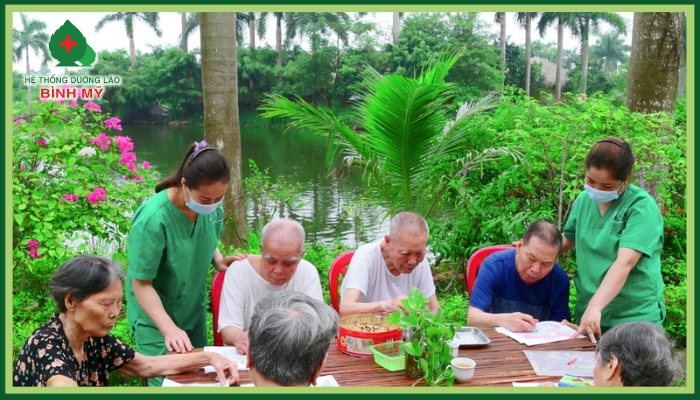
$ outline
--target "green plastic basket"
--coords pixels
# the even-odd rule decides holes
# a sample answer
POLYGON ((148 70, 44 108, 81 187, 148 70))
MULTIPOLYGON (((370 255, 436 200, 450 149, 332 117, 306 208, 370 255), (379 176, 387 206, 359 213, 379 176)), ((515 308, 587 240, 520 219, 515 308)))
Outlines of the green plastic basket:
POLYGON ((390 371, 399 371, 405 369, 405 352, 401 346, 405 341, 392 341, 370 346, 369 348, 374 355, 374 359, 377 364, 390 371))

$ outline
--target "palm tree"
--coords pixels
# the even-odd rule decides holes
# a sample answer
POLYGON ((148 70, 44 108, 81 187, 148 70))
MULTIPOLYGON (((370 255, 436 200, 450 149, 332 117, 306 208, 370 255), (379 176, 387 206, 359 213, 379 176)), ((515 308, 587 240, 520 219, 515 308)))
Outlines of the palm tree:
POLYGON ((598 38, 595 45, 591 46, 590 53, 590 57, 598 60, 601 62, 608 77, 617 72, 618 64, 628 62, 629 58, 627 53, 631 50, 630 46, 625 44, 623 40, 616 32, 612 31, 601 35, 598 38))
POLYGON ((162 31, 158 28, 159 18, 159 13, 155 12, 119 12, 107 15, 99 21, 94 30, 98 32, 108 23, 116 21, 120 21, 124 22, 126 28, 126 32, 129 39, 129 46, 131 62, 131 69, 133 70, 136 64, 134 36, 134 22, 137 20, 141 20, 147 24, 156 34, 158 37, 162 37, 162 31))
POLYGON ((208 143, 215 144, 231 163, 231 190, 224 205, 225 213, 226 229, 223 233, 222 241, 227 245, 233 245, 239 248, 246 248, 247 227, 245 217, 245 202, 242 188, 240 126, 238 103, 236 20, 235 13, 200 13, 201 62, 202 68, 202 88, 204 107, 204 136, 208 143))
MULTIPOLYGON (((182 11, 181 15, 181 19, 182 33, 184 33, 186 29, 187 25, 187 13, 182 11)), ((187 53, 188 51, 188 47, 187 38, 184 39, 186 40, 181 41, 181 48, 183 52, 187 53)))
POLYGON ((364 73, 365 93, 355 109, 355 120, 361 121, 366 131, 360 134, 341 121, 331 112, 317 109, 299 98, 295 102, 279 94, 268 94, 261 109, 265 118, 289 118, 291 126, 302 127, 304 132, 329 135, 328 160, 330 166, 339 149, 346 154, 344 165, 356 165, 370 184, 370 190, 386 204, 391 215, 404 211, 413 210, 428 216, 447 185, 458 176, 465 165, 475 165, 507 152, 502 149, 491 149, 479 154, 472 154, 462 146, 468 134, 464 121, 477 113, 498 106, 497 101, 490 95, 476 102, 462 104, 454 121, 448 120, 447 104, 455 97, 455 84, 445 82, 445 78, 461 55, 440 56, 425 69, 418 78, 409 78, 399 75, 382 76, 369 66, 364 73), (455 162, 466 155, 461 162, 455 162), (444 177, 436 180, 436 175, 444 177))
POLYGON ((501 70, 503 73, 505 79, 506 59, 506 12, 496 12, 495 15, 494 20, 496 23, 500 23, 501 61, 501 70))
POLYGON ((393 12, 392 15, 392 34, 393 46, 397 46, 399 42, 401 27, 401 19, 405 12, 393 12))
POLYGON ((256 47, 255 43, 256 23, 256 18, 258 22, 257 26, 258 28, 257 33, 259 38, 262 39, 264 38, 266 31, 266 23, 268 12, 259 12, 257 13, 251 12, 248 13, 249 36, 250 40, 250 50, 255 51, 256 47))
POLYGON ((519 12, 515 14, 516 20, 520 27, 524 28, 526 32, 525 53, 526 68, 525 73, 525 85, 526 95, 530 97, 530 85, 531 63, 530 61, 531 57, 531 26, 532 20, 537 18, 539 14, 538 12, 519 12))
MULTIPOLYGON (((190 13, 187 21, 186 26, 181 35, 180 40, 181 46, 184 41, 186 43, 189 36, 193 34, 195 30, 199 29, 200 23, 200 13, 198 12, 190 13)), ((248 17, 247 13, 235 13, 236 19, 236 37, 238 46, 243 44, 243 33, 242 26, 248 23, 248 17)))
MULTIPOLYGON (((49 35, 44 32, 46 25, 43 21, 35 20, 30 20, 24 13, 20 13, 20 18, 22 26, 22 30, 13 28, 12 32, 13 40, 13 61, 18 62, 24 55, 26 62, 26 76, 30 75, 29 49, 31 48, 38 57, 41 52, 42 60, 42 65, 46 65, 51 58, 48 46, 50 39, 49 35)), ((28 110, 31 111, 31 106, 32 102, 31 95, 31 86, 28 86, 28 110)))
POLYGON ((555 86, 555 99, 559 100, 561 96, 562 76, 562 66, 563 44, 564 27, 566 26, 570 27, 574 25, 574 17, 575 13, 567 13, 543 12, 537 26, 540 36, 544 37, 547 28, 556 23, 558 28, 557 53, 557 63, 555 86))
POLYGON ((581 93, 586 95, 587 83, 587 79, 589 56, 589 36, 591 32, 598 33, 601 22, 605 22, 612 26, 615 31, 620 34, 626 35, 627 26, 624 19, 619 14, 608 12, 580 12, 574 13, 574 22, 570 25, 573 35, 579 37, 581 46, 582 63, 581 78, 581 93))
POLYGON ((572 70, 573 68, 578 66, 579 62, 579 55, 575 49, 564 49, 562 57, 562 68, 568 70, 572 70))

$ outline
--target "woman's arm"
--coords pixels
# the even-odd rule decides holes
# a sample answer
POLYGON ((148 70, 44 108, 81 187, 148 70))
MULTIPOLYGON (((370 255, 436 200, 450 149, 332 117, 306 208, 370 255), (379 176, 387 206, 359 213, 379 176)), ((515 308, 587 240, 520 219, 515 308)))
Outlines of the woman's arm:
POLYGON ((562 248, 560 254, 562 254, 568 251, 574 247, 575 247, 575 241, 567 239, 564 235, 562 235, 563 239, 562 248))
POLYGON ((147 378, 151 377, 178 374, 186 371, 198 369, 209 365, 213 366, 216 371, 219 382, 223 384, 227 378, 231 378, 229 384, 233 386, 239 380, 237 364, 225 357, 217 353, 207 352, 197 352, 185 354, 176 354, 157 356, 146 356, 137 352, 133 360, 117 370, 126 376, 147 378))
POLYGON ((55 375, 47 380, 46 385, 48 387, 52 386, 53 387, 77 387, 78 385, 76 381, 67 377, 63 375, 55 375))
POLYGON ((247 258, 247 254, 237 254, 233 256, 223 257, 220 251, 217 246, 212 260, 214 264, 216 270, 220 272, 225 272, 233 261, 241 261, 247 258))
POLYGON ((155 324, 165 338, 165 342, 166 348, 170 351, 175 351, 179 353, 192 350, 192 346, 189 338, 185 332, 176 325, 167 313, 158 294, 153 287, 151 280, 141 280, 133 278, 132 283, 134 294, 139 304, 155 324))

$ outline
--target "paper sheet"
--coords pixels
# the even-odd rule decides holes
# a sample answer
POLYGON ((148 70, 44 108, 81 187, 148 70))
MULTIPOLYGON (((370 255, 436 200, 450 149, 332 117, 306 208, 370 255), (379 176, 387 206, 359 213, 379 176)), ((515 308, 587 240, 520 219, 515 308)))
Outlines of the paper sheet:
POLYGON ((583 377, 592 377, 595 364, 595 351, 537 351, 523 350, 534 370, 538 376, 556 376, 573 375, 583 377), (576 356, 576 361, 570 365, 569 362, 576 356))
POLYGON ((538 382, 512 382, 512 385, 515 387, 539 387, 540 383, 538 382))
POLYGON ((188 386, 199 387, 228 387, 230 383, 230 379, 226 379, 225 385, 220 385, 220 382, 208 383, 201 383, 181 384, 175 381, 171 380, 167 378, 163 378, 162 387, 184 387, 188 386))
MULTIPOLYGON (((512 338, 522 344, 530 346, 567 340, 572 338, 575 333, 575 330, 556 321, 544 321, 537 323, 535 332, 531 332, 515 333, 504 327, 495 327, 496 331, 512 338)), ((578 338, 586 338, 582 335, 579 335, 578 338)))
MULTIPOLYGON (((320 376, 317 380, 317 384, 316 386, 310 385, 310 387, 338 387, 340 386, 334 378, 333 375, 328 375, 326 376, 320 376)), ((247 384, 241 385, 241 387, 252 387, 255 385, 251 383, 247 384)))
MULTIPOLYGON (((205 346, 203 350, 205 352, 215 352, 235 362, 236 362, 239 371, 249 370, 246 366, 246 356, 238 354, 235 347, 221 346, 205 346)), ((205 373, 215 372, 214 366, 207 366, 203 368, 205 373)))

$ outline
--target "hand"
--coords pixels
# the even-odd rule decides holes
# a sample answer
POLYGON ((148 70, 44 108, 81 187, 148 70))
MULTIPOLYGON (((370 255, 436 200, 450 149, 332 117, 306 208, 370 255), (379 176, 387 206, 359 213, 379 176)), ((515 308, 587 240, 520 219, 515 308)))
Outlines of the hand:
POLYGON ((536 330, 536 325, 538 320, 527 314, 516 312, 517 313, 505 314, 506 317, 502 323, 504 327, 514 332, 531 332, 536 330))
POLYGON ((514 247, 516 247, 519 242, 520 241, 514 241, 516 242, 512 242, 511 245, 514 247))
POLYGON ((575 333, 572 337, 573 338, 586 332, 592 343, 597 343, 595 336, 597 334, 599 338, 602 335, 600 326, 601 314, 601 310, 589 306, 584 313, 580 321, 580 325, 575 333))
POLYGON ((566 326, 575 330, 578 330, 579 328, 579 326, 570 322, 565 319, 561 321, 561 325, 562 324, 566 326))
POLYGON ((182 330, 176 326, 173 326, 173 328, 165 332, 164 331, 165 342, 166 348, 170 351, 174 351, 178 353, 182 353, 192 351, 193 347, 189 338, 187 334, 182 330))
POLYGON ((234 261, 241 261, 247 258, 247 254, 237 254, 233 256, 227 256, 216 262, 215 267, 216 270, 221 272, 225 272, 234 261))
POLYGON ((407 296, 401 295, 391 300, 380 302, 380 307, 382 312, 385 313, 390 314, 394 312, 399 309, 405 311, 404 306, 403 308, 402 300, 407 298, 407 296))
POLYGON ((248 338, 248 333, 247 331, 242 333, 236 341, 235 344, 236 350, 238 354, 242 355, 246 355, 248 352, 248 347, 249 343, 248 338))
POLYGON ((225 384, 227 377, 229 380, 229 386, 238 386, 239 377, 237 364, 231 360, 217 353, 207 353, 210 357, 210 363, 217 373, 217 380, 222 386, 225 384))

